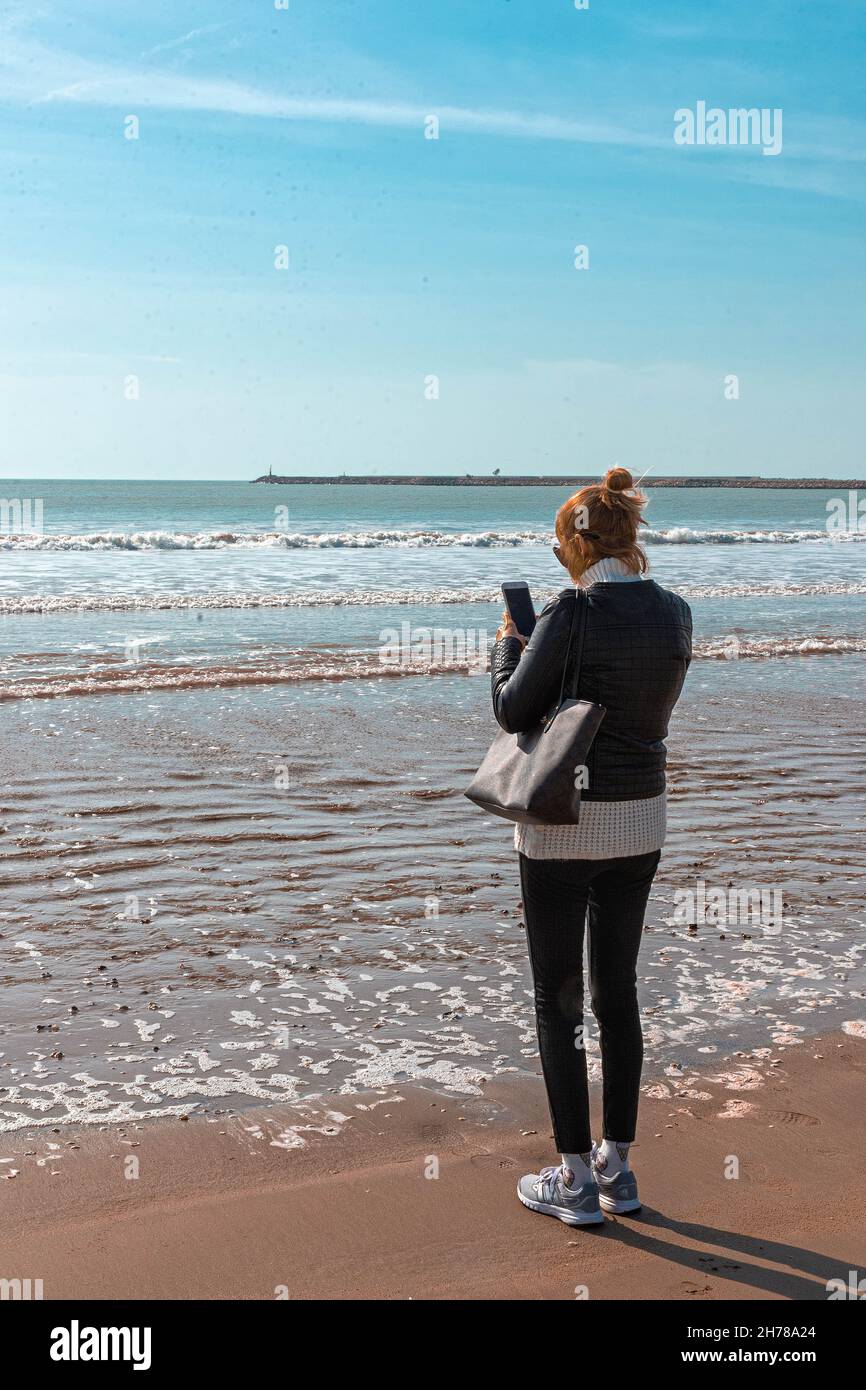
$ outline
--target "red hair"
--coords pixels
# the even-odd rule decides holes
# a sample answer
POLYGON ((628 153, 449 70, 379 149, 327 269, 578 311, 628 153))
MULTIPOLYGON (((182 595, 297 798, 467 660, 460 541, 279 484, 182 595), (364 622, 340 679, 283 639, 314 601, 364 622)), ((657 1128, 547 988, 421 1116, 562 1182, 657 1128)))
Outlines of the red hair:
POLYGON ((635 489, 631 473, 623 467, 613 467, 600 483, 583 487, 562 505, 556 515, 555 529, 562 556, 572 577, 576 578, 594 563, 603 558, 614 557, 623 560, 633 573, 645 573, 648 567, 646 555, 638 540, 638 528, 643 522, 642 509, 646 504, 646 496, 635 489))

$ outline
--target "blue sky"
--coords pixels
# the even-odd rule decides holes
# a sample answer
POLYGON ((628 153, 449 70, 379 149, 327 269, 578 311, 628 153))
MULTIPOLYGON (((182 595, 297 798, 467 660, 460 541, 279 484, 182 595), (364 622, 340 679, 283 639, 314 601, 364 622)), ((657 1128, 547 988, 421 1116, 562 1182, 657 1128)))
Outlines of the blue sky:
POLYGON ((260 472, 588 473, 622 462, 639 472, 863 476, 862 407, 866 333, 863 286, 866 143, 863 86, 866 22, 860 0, 705 3, 633 0, 483 0, 290 0, 287 12, 268 0, 119 5, 102 0, 0 2, 0 96, 3 473, 14 476, 246 478, 260 472), (703 100, 710 106, 782 109, 783 151, 773 158, 756 147, 679 147, 673 142, 674 112, 703 100), (575 245, 589 246, 589 270, 574 269, 575 245), (289 247, 289 270, 274 269, 274 247, 289 247), (725 377, 739 377, 739 400, 725 399, 725 377), (426 117, 439 118, 439 140, 424 139, 426 117), (138 116, 139 139, 125 139, 124 119, 138 116), (424 394, 430 376, 439 378, 438 400, 424 394))

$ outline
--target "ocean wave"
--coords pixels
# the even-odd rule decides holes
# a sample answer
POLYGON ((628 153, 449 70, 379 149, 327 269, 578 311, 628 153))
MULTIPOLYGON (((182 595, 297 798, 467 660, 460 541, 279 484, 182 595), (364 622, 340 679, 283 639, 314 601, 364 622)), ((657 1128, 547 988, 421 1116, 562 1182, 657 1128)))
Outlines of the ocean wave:
POLYGON ((272 549, 302 550, 454 547, 510 548, 551 542, 549 533, 524 530, 451 533, 439 530, 415 530, 384 529, 368 532, 238 532, 226 531, 187 533, 158 530, 132 533, 110 532, 72 535, 56 534, 0 536, 0 549, 34 551, 83 551, 87 552, 173 550, 272 549))
POLYGON ((832 636, 740 637, 731 635, 709 639, 703 639, 694 644, 693 654, 696 658, 729 660, 740 659, 766 659, 848 654, 866 652, 866 637, 832 636))
MULTIPOLYGON (((0 596, 0 617, 36 614, 139 612, 168 610, 181 611, 249 609, 290 609, 312 607, 356 607, 407 606, 430 607, 479 603, 502 606, 501 590, 495 586, 461 586, 362 589, 294 588, 288 592, 231 590, 212 592, 160 592, 131 594, 97 593, 73 593, 0 596)), ((780 581, 761 583, 677 584, 676 591, 687 599, 710 599, 866 596, 866 580, 830 580, 816 582, 780 581)), ((548 596, 542 589, 535 600, 539 609, 548 596)))
MULTIPOLYGON (((301 652, 286 660, 258 658, 242 662, 191 667, 150 662, 108 667, 102 665, 80 671, 0 682, 0 700, 43 699, 102 694, 115 694, 292 684, 321 681, 374 680, 443 675, 484 675, 489 668, 489 646, 462 646, 453 634, 446 634, 442 658, 437 660, 434 628, 430 656, 416 654, 411 648, 396 659, 386 659, 378 652, 301 652)), ((818 636, 796 637, 744 637, 729 636, 697 641, 693 657, 708 660, 781 659, 866 652, 866 637, 818 636)))
POLYGON ((651 544, 679 545, 778 544, 812 543, 823 542, 837 543, 866 541, 866 532, 815 530, 768 531, 754 530, 697 530, 686 527, 676 527, 665 530, 643 530, 640 539, 651 544))
MULTIPOLYGON (((428 530, 381 529, 372 531, 314 532, 271 531, 267 532, 202 531, 193 533, 156 530, 130 533, 111 531, 75 534, 25 534, 0 536, 0 550, 36 552, 115 552, 253 549, 319 550, 323 549, 516 548, 550 544, 550 532, 525 529, 471 532, 428 530)), ((830 532, 826 530, 704 530, 685 527, 643 530, 641 539, 651 545, 699 545, 832 543, 866 541, 866 532, 830 532)))

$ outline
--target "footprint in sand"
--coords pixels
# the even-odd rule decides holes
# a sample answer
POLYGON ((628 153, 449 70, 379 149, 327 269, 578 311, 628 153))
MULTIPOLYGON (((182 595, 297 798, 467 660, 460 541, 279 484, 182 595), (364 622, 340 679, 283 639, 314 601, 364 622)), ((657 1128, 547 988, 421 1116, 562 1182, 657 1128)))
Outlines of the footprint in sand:
POLYGON ((444 1139, 448 1132, 447 1128, 444 1124, 428 1123, 420 1126, 419 1133, 422 1138, 429 1141, 438 1141, 444 1139))
POLYGON ((516 1168, 518 1166, 516 1161, 509 1157, 491 1153, 479 1153, 471 1156, 470 1161, 473 1166, 477 1166, 485 1168, 492 1167, 502 1169, 516 1168))
POLYGON ((699 1263, 706 1265, 708 1272, 718 1273, 723 1270, 739 1270, 741 1265, 711 1256, 700 1256, 699 1263))

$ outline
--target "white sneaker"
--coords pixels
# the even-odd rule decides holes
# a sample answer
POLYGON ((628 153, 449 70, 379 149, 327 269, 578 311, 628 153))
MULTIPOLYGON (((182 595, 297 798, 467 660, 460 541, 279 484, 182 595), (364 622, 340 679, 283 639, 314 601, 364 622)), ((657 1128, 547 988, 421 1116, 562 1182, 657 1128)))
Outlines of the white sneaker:
POLYGON ((517 1186, 517 1194, 524 1206, 534 1211, 553 1216, 567 1224, 574 1226, 593 1225, 604 1223, 604 1217, 599 1204, 599 1190, 594 1177, 579 1186, 572 1187, 565 1181, 564 1174, 573 1175, 561 1166, 543 1168, 539 1174, 528 1174, 521 1178, 517 1186))
POLYGON ((610 1177, 606 1177, 603 1168, 599 1166, 600 1160, 598 1147, 595 1143, 592 1150, 591 1167, 598 1189, 600 1206, 604 1211, 614 1214, 625 1214, 639 1210, 641 1206, 636 1178, 630 1169, 623 1170, 610 1177))

